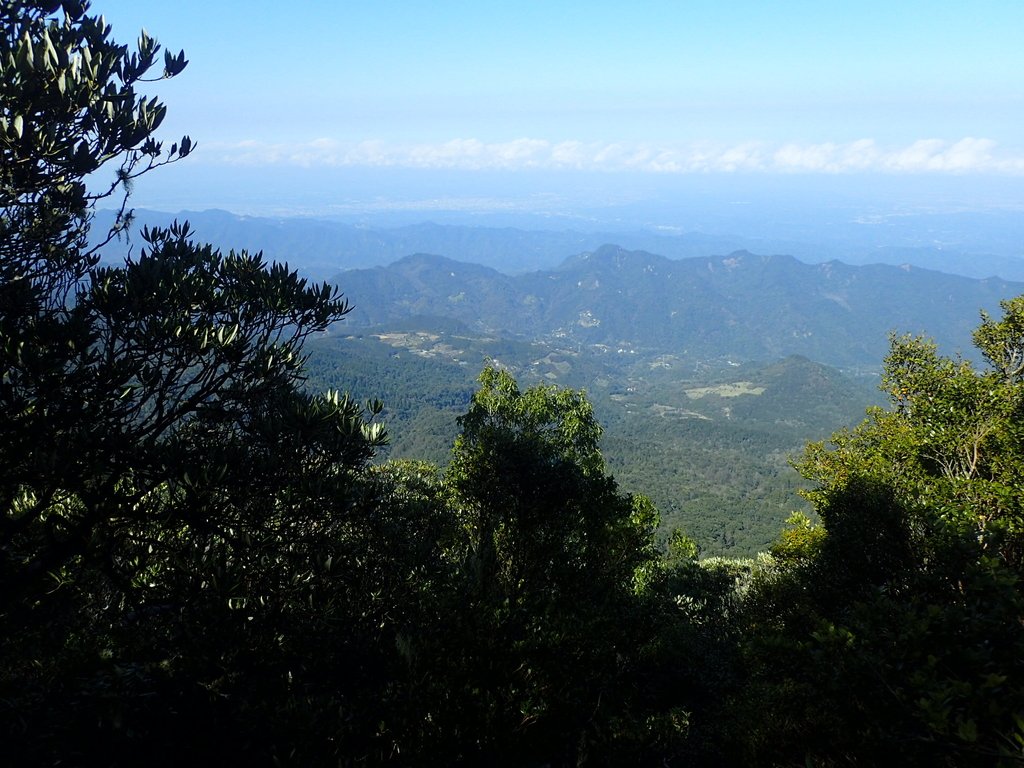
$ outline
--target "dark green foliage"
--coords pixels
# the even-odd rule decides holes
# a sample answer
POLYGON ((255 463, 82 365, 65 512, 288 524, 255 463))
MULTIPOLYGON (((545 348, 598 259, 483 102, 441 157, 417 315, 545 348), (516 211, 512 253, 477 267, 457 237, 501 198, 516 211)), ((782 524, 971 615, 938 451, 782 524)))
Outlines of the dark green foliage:
MULTIPOLYGON (((109 31, 84 3, 8 3, 3 6, 3 100, 0 287, 0 581, 0 648, 5 756, 21 763, 181 763, 191 754, 267 755, 276 735, 268 728, 309 683, 303 663, 321 626, 367 612, 362 599, 339 601, 345 590, 323 583, 323 565, 365 550, 368 529, 350 530, 366 493, 355 477, 384 435, 357 405, 333 393, 314 397, 301 390, 302 343, 349 310, 333 287, 309 285, 292 271, 243 252, 225 255, 191 241, 187 225, 149 231, 142 254, 118 267, 100 267, 85 242, 97 198, 126 192, 133 177, 189 153, 187 138, 165 151, 152 137, 164 107, 133 92, 156 63, 157 45, 143 33, 135 53, 110 41, 109 31), (116 166, 110 188, 88 193, 83 178, 108 164, 116 166)), ((376 647, 358 628, 334 644, 376 647)), ((164 74, 171 77, 185 66, 182 55, 164 57, 164 74)))
POLYGON ((1021 471, 1018 432, 1021 384, 1014 370, 1021 302, 1004 302, 1005 317, 997 322, 986 316, 976 337, 995 370, 978 372, 962 361, 940 357, 931 343, 912 337, 894 337, 884 379, 894 410, 877 410, 856 430, 835 435, 832 450, 812 444, 799 468, 819 485, 810 495, 821 519, 820 531, 798 519, 776 546, 777 565, 758 578, 748 601, 743 653, 749 676, 733 695, 730 716, 735 718, 737 761, 774 765, 803 760, 816 764, 893 762, 905 765, 1013 765, 1024 759, 1024 657, 1018 493, 1021 471))
POLYGON ((1018 619, 1023 604, 1017 579, 997 563, 978 556, 971 565, 936 562, 922 558, 928 542, 910 537, 907 525, 921 513, 903 509, 888 489, 868 481, 857 481, 835 494, 822 510, 826 536, 811 543, 807 555, 789 558, 780 568, 761 575, 747 601, 743 648, 745 674, 721 719, 735 718, 732 759, 741 764, 777 765, 806 760, 818 766, 854 762, 912 765, 974 765, 1013 764, 1013 755, 1020 757, 1019 703, 1024 671, 1019 659, 1024 643, 1018 619))
POLYGON ((453 631, 446 639, 445 658, 438 659, 449 698, 447 715, 460 732, 475 736, 458 757, 510 764, 552 763, 572 765, 623 709, 614 693, 642 636, 634 622, 642 616, 635 599, 635 577, 655 556, 650 542, 657 515, 647 502, 618 493, 614 481, 606 476, 598 444, 600 429, 582 393, 541 386, 522 392, 509 374, 487 367, 462 425, 446 475, 453 511, 465 536, 456 552, 461 608, 452 614, 453 631))

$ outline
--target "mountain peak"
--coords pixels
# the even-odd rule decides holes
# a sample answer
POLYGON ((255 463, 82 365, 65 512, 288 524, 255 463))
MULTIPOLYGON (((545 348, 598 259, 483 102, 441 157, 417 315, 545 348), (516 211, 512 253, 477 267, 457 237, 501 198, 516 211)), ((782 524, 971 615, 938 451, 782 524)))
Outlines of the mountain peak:
POLYGON ((644 251, 631 251, 614 244, 605 244, 594 251, 581 253, 565 260, 561 266, 562 270, 577 268, 590 269, 613 269, 620 270, 625 268, 640 269, 650 271, 656 265, 669 261, 664 257, 644 251))

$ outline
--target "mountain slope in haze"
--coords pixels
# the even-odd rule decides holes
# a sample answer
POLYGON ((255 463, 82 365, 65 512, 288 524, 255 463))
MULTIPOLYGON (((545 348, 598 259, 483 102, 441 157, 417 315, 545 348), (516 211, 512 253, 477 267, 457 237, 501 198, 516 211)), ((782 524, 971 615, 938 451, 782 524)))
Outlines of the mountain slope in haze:
MULTIPOLYGON (((567 255, 597 248, 617 237, 611 233, 444 225, 427 222, 391 228, 368 227, 326 219, 241 216, 221 210, 185 211, 173 214, 137 209, 135 232, 143 226, 165 226, 175 219, 189 221, 198 238, 223 249, 262 251, 268 259, 287 263, 315 279, 325 279, 343 269, 362 268, 384 265, 418 252, 445 254, 464 262, 485 265, 510 274, 553 267, 563 261, 567 255)), ((676 257, 695 256, 734 250, 748 243, 744 239, 693 233, 670 236, 639 232, 630 234, 617 233, 634 247, 653 249, 676 257)), ((104 256, 111 261, 122 257, 128 246, 117 240, 103 249, 104 256)), ((101 211, 97 218, 95 233, 106 232, 113 220, 113 211, 101 211)), ((136 233, 135 242, 142 242, 136 233)))
MULTIPOLYGON (((951 241, 944 245, 907 245, 908 233, 892 230, 889 243, 883 234, 864 239, 865 224, 847 226, 848 240, 826 244, 814 241, 814 231, 807 233, 808 241, 764 237, 758 238, 693 231, 667 234, 659 230, 547 230, 451 225, 426 222, 396 227, 364 226, 344 221, 307 217, 263 217, 241 216, 219 210, 185 211, 174 214, 136 210, 137 225, 166 225, 175 218, 189 220, 199 239, 226 250, 233 248, 264 252, 268 259, 285 262, 316 280, 325 279, 343 269, 364 268, 387 264, 413 253, 436 253, 465 262, 481 264, 509 274, 554 268, 571 254, 592 251, 611 241, 628 249, 654 252, 676 260, 744 250, 791 254, 806 263, 820 263, 836 259, 852 264, 907 264, 981 279, 996 275, 1005 279, 1024 281, 1024 259, 969 249, 967 235, 990 223, 998 231, 999 220, 969 218, 955 232, 931 231, 951 241)), ((103 250, 105 257, 117 261, 127 249, 123 242, 114 242, 103 250)), ((93 232, 105 232, 114 218, 112 211, 100 211, 93 232)), ((1014 230, 995 243, 1007 251, 1014 230)))
POLYGON ((344 272, 333 278, 355 307, 346 322, 350 327, 394 322, 420 315, 452 318, 479 332, 533 339, 557 339, 565 343, 646 356, 669 353, 685 360, 767 360, 796 354, 832 365, 878 367, 887 351, 889 332, 929 334, 948 352, 971 352, 971 335, 981 308, 996 312, 1000 300, 1024 293, 1024 284, 994 279, 976 280, 917 268, 876 265, 857 267, 837 262, 809 265, 788 256, 762 256, 740 251, 727 256, 676 260, 610 245, 567 259, 558 269, 511 276, 491 269, 424 254, 407 257, 385 267, 344 272))

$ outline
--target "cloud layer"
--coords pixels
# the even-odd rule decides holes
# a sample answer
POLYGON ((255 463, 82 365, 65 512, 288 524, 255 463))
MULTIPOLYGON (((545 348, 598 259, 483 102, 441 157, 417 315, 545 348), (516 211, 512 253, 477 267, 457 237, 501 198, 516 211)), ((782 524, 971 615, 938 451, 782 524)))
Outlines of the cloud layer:
POLYGON ((206 162, 235 165, 319 167, 376 167, 467 170, 568 170, 619 172, 626 171, 672 174, 740 172, 793 173, 969 173, 1024 174, 1024 155, 1002 151, 993 140, 967 137, 956 141, 922 139, 905 146, 883 147, 870 138, 847 143, 779 144, 753 141, 739 144, 691 143, 675 145, 567 141, 557 142, 525 138, 502 142, 485 142, 475 139, 457 139, 435 143, 390 143, 381 141, 343 142, 325 138, 297 144, 277 144, 253 141, 215 144, 200 148, 206 162))

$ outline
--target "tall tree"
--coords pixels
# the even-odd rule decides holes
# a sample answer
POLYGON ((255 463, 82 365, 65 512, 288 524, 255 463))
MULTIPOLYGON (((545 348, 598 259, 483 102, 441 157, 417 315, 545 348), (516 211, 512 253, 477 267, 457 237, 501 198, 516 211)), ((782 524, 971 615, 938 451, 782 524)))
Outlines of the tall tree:
MULTIPOLYGON (((0 549, 0 679, 10 755, 24 747, 27 761, 89 762, 88 750, 102 750, 110 763, 138 761, 134 750, 163 743, 168 762, 185 745, 168 737, 176 724, 192 723, 199 743, 222 716, 256 745, 267 711, 288 707, 290 686, 303 671, 295 662, 305 629, 322 624, 321 615, 349 616, 367 607, 339 601, 344 592, 328 567, 356 547, 361 535, 346 533, 364 496, 356 477, 385 435, 361 406, 335 393, 313 396, 303 392, 303 341, 349 311, 336 287, 309 284, 284 265, 267 265, 260 254, 222 253, 194 241, 187 224, 145 232, 142 252, 119 266, 102 267, 87 239, 97 202, 112 199, 121 212, 109 239, 128 227, 127 196, 133 180, 192 151, 188 136, 166 148, 155 137, 165 106, 136 92, 140 83, 182 72, 185 54, 167 54, 144 32, 133 50, 112 41, 110 28, 81 1, 63 2, 4 2, 0 7, 0 549)), ((230 748, 245 753, 245 741, 230 748)))
POLYGON ((974 339, 992 366, 979 371, 966 361, 940 356, 932 341, 894 335, 883 378, 892 407, 874 409, 859 427, 833 435, 831 445, 811 444, 797 467, 816 487, 808 494, 820 518, 819 528, 797 519, 775 549, 776 567, 764 570, 747 603, 746 657, 750 673, 735 701, 758 700, 757 707, 739 707, 734 743, 747 746, 743 763, 780 764, 804 759, 810 764, 895 761, 908 765, 1016 765, 1024 758, 1024 658, 1021 483, 1024 476, 1021 425, 1024 390, 1019 371, 1023 299, 1005 301, 1001 320, 984 315, 974 339))
POLYGON ((652 536, 658 514, 646 499, 623 494, 605 471, 599 445, 601 430, 584 393, 542 385, 521 391, 511 374, 488 366, 464 417, 446 476, 453 512, 465 535, 456 553, 462 608, 452 632, 445 640, 451 712, 460 722, 450 732, 471 735, 474 756, 575 765, 586 745, 599 741, 615 716, 622 716, 622 679, 645 637, 640 603, 635 599, 639 571, 655 559, 652 536))

